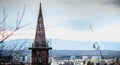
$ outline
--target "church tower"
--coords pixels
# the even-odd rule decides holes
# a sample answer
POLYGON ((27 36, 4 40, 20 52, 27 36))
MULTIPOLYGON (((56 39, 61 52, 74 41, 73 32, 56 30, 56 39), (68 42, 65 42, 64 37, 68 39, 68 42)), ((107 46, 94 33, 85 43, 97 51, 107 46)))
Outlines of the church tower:
POLYGON ((38 17, 36 29, 35 39, 34 42, 32 46, 33 47, 28 49, 32 50, 32 61, 31 59, 32 64, 30 65, 49 65, 49 50, 53 48, 49 47, 47 42, 46 41, 45 31, 44 26, 43 18, 42 13, 41 2, 40 5, 38 17))

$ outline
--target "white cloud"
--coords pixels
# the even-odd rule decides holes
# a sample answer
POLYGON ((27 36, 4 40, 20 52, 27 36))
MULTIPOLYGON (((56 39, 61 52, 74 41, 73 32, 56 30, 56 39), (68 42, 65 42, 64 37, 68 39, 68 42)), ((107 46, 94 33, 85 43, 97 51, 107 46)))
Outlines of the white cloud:
MULTIPOLYGON (((68 29, 64 27, 60 27, 54 28, 47 30, 46 31, 46 37, 50 39, 60 39, 69 40, 84 41, 120 41, 120 34, 119 36, 120 30, 120 26, 115 24, 111 25, 109 25, 99 29, 94 30, 94 32, 88 31, 73 31, 68 29)), ((23 30, 25 31, 19 30, 21 31, 18 31, 12 36, 7 40, 14 39, 34 39, 35 30, 23 30)))
POLYGON ((111 24, 113 25, 109 25, 100 29, 97 31, 95 31, 95 34, 97 38, 104 41, 104 40, 107 41, 119 41, 120 39, 120 33, 119 35, 120 31, 120 27, 119 24, 111 24))
POLYGON ((120 34, 119 36, 120 30, 120 26, 115 24, 113 25, 109 25, 102 28, 98 29, 93 32, 89 31, 75 31, 69 30, 63 27, 59 28, 53 28, 47 31, 47 35, 49 38, 53 38, 64 39, 70 40, 85 41, 119 41, 120 39, 120 34))

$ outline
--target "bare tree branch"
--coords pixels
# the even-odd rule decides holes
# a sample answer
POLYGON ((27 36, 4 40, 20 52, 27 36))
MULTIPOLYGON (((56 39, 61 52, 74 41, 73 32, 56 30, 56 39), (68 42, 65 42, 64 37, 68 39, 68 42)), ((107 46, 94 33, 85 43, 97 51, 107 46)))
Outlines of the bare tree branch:
MULTIPOLYGON (((16 25, 15 29, 5 37, 1 40, 0 39, 0 43, 5 42, 3 41, 9 38, 9 37, 13 35, 16 31, 30 24, 31 23, 26 24, 22 26, 20 26, 22 20, 25 12, 26 6, 25 4, 24 7, 24 8, 21 16, 19 20, 18 19, 19 13, 17 14, 16 25)), ((4 17, 3 21, 1 23, 5 22, 5 21, 7 17, 8 16, 4 17)))
MULTIPOLYGON (((13 56, 16 56, 14 55, 18 54, 26 49, 27 48, 22 49, 22 47, 23 47, 26 42, 27 44, 27 41, 24 41, 17 51, 15 53, 13 56)), ((13 54, 13 53, 12 52, 12 54, 13 54)))
POLYGON ((19 11, 17 14, 16 25, 16 29, 18 25, 18 19, 19 21, 18 17, 19 19, 19 11))
POLYGON ((1 24, 7 19, 8 15, 6 15, 0 23, 1 24))
POLYGON ((24 8, 21 16, 19 21, 18 22, 18 26, 20 26, 20 24, 23 18, 25 12, 26 6, 25 4, 24 7, 24 8))

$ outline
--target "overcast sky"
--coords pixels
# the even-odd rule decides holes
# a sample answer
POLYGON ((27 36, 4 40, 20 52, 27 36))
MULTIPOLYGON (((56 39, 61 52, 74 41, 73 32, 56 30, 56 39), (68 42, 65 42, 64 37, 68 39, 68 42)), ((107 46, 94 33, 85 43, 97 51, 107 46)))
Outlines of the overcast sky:
MULTIPOLYGON (((46 37, 49 39, 62 39, 66 40, 83 41, 115 41, 120 42, 120 0, 42 0, 42 8, 44 20, 45 27, 46 33, 46 37), (90 25, 92 26, 93 32, 91 32, 91 30, 90 25)), ((30 38, 34 39, 34 37, 37 19, 39 7, 40 0, 0 0, 0 20, 2 20, 2 8, 5 7, 6 9, 6 13, 8 14, 8 18, 6 21, 10 26, 14 24, 15 24, 17 13, 18 11, 20 15, 21 14, 25 4, 26 6, 26 10, 21 25, 23 25, 30 22, 31 24, 20 30, 15 33, 15 35, 8 39, 17 39, 30 38)))

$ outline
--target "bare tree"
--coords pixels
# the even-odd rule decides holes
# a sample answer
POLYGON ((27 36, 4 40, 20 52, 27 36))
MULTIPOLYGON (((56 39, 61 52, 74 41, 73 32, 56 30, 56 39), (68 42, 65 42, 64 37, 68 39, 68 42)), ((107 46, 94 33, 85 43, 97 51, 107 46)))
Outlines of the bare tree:
MULTIPOLYGON (((24 15, 26 6, 25 5, 21 16, 19 20, 19 13, 17 13, 16 26, 12 31, 5 36, 5 30, 6 32, 5 23, 6 18, 7 20, 8 15, 6 15, 5 10, 5 8, 3 8, 4 12, 3 10, 3 19, 0 23, 0 24, 4 23, 3 27, 0 31, 0 32, 4 32, 2 34, 2 39, 0 41, 1 44, 3 42, 11 36, 18 30, 24 27, 25 25, 26 27, 29 23, 21 26, 20 24, 21 24, 22 19, 24 15)), ((1 27, 1 26, 0 25, 0 27, 1 27)))
MULTIPOLYGON (((4 6, 3 9, 3 17, 1 21, 0 22, 0 39, 1 37, 0 42, 0 58, 1 60, 1 56, 3 49, 4 45, 3 45, 5 40, 12 36, 16 31, 30 24, 30 23, 23 25, 21 25, 22 20, 25 12, 26 6, 25 4, 24 7, 24 8, 22 12, 22 14, 19 18, 19 12, 17 13, 17 17, 15 23, 16 21, 16 25, 13 29, 9 29, 12 27, 8 27, 7 29, 6 21, 8 16, 8 14, 6 14, 6 11, 4 6), (11 32, 7 33, 5 32, 9 30, 9 31, 11 32)), ((12 49, 11 50, 11 51, 15 49, 14 48, 18 45, 14 45, 12 49)), ((22 46, 26 43, 24 43, 19 47, 22 48, 22 46)), ((20 48, 19 51, 21 50, 20 48)))

